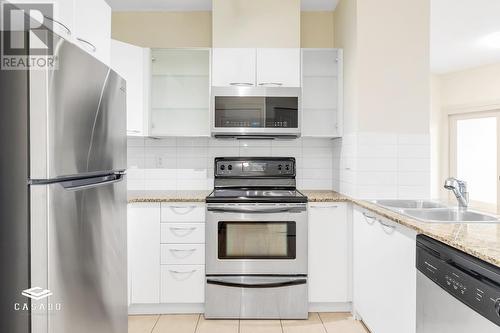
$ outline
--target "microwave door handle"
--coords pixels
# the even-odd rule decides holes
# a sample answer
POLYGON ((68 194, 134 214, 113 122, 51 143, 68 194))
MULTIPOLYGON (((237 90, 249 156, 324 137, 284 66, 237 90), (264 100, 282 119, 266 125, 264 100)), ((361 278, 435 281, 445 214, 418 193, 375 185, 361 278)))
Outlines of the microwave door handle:
POLYGON ((261 208, 257 207, 247 208, 221 208, 223 207, 218 208, 208 207, 207 210, 211 212, 222 213, 272 213, 295 212, 301 212, 307 209, 304 207, 294 207, 272 208, 261 208))
POLYGON ((224 281, 219 280, 207 279, 207 284, 218 285, 227 287, 246 288, 274 288, 292 286, 306 284, 308 280, 304 279, 299 279, 280 282, 263 283, 240 283, 224 281))

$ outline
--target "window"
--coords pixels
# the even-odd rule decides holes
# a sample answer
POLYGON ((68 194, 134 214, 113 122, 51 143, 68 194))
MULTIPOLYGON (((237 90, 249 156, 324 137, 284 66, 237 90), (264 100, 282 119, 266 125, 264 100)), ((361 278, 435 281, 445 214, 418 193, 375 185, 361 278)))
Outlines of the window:
POLYGON ((468 185, 469 197, 471 206, 480 209, 484 209, 490 211, 497 211, 498 205, 498 169, 499 165, 498 160, 499 155, 498 150, 498 133, 500 117, 500 112, 494 113, 481 113, 458 115, 454 115, 450 117, 450 175, 466 181, 468 185))

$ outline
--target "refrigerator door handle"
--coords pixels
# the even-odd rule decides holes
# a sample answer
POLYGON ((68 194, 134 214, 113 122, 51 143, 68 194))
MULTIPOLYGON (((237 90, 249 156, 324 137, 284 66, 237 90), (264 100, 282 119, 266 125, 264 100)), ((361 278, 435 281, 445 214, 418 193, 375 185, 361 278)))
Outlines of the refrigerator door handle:
POLYGON ((78 179, 65 181, 59 183, 65 190, 72 191, 76 191, 90 188, 94 187, 107 185, 118 182, 122 181, 126 172, 121 171, 117 172, 108 175, 89 178, 78 179))

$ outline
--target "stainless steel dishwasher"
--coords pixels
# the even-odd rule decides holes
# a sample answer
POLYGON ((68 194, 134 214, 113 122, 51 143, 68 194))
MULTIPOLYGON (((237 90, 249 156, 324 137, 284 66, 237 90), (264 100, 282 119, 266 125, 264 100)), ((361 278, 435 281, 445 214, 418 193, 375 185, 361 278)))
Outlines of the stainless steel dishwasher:
POLYGON ((417 333, 496 333, 500 332, 500 268, 483 261, 428 237, 419 234, 417 238, 417 333))

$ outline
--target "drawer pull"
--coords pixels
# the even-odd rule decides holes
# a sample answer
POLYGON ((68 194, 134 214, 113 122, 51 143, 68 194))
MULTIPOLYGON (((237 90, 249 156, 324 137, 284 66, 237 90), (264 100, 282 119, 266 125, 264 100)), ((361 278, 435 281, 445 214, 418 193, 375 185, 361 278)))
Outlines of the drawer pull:
POLYGON ((179 281, 184 281, 190 278, 197 270, 195 269, 188 271, 184 271, 172 270, 170 269, 169 271, 174 278, 179 281))
POLYGON ((362 213, 365 218, 365 220, 369 225, 373 225, 376 220, 376 218, 375 217, 368 214, 364 212, 362 213))
POLYGON ((175 214, 180 215, 185 215, 189 213, 194 210, 197 206, 193 205, 189 206, 168 206, 175 214), (186 210, 184 211, 178 211, 180 210, 186 210))
POLYGON ((170 252, 176 257, 180 259, 184 259, 188 257, 193 254, 196 250, 196 248, 191 248, 193 249, 169 249, 170 252), (185 255, 178 255, 180 254, 184 253, 183 254, 185 255))
POLYGON ((378 221, 385 233, 390 235, 391 234, 395 232, 396 226, 391 225, 383 222, 380 220, 378 220, 378 221))
POLYGON ((183 227, 169 227, 169 228, 173 234, 179 237, 183 237, 187 236, 197 229, 197 227, 191 227, 187 228, 183 227))

